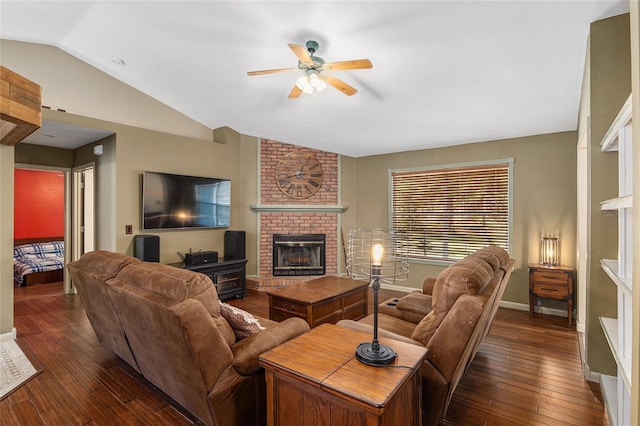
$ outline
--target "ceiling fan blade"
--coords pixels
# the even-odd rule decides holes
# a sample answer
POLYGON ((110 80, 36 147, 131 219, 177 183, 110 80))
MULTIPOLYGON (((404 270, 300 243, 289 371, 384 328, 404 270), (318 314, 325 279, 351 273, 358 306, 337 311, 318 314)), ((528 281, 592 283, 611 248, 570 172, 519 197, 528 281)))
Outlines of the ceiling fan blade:
POLYGON ((293 99, 298 98, 300 95, 302 91, 297 85, 294 85, 294 86, 288 96, 288 98, 293 99))
POLYGON ((300 69, 298 68, 289 68, 285 69, 277 69, 267 70, 251 71, 246 73, 250 76, 252 76, 270 74, 281 73, 285 73, 289 72, 300 71, 300 69))
POLYGON ((357 90, 343 81, 337 78, 333 77, 329 75, 324 75, 320 77, 324 80, 324 81, 342 92, 348 96, 355 94, 357 90))
POLYGON ((287 44, 290 48, 295 54, 301 62, 307 65, 311 66, 313 65, 313 61, 307 52, 306 48, 304 46, 293 44, 287 44))
POLYGON ((364 69, 372 68, 372 62, 368 59, 361 59, 357 60, 353 60, 337 62, 325 63, 322 67, 323 70, 337 71, 338 70, 364 69))

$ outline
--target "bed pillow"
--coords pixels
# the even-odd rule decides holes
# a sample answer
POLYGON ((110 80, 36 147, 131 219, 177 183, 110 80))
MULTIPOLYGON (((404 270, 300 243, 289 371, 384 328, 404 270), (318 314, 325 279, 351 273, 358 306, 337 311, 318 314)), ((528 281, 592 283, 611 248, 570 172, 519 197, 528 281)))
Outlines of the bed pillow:
POLYGON ((265 329, 253 315, 243 310, 226 303, 220 302, 220 310, 221 314, 231 326, 237 338, 240 339, 251 335, 265 329))

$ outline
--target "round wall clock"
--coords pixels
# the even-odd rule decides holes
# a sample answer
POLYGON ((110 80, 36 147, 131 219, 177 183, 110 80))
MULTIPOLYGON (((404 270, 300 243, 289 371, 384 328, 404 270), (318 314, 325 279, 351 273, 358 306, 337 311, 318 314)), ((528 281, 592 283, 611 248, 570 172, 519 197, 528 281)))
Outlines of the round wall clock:
POLYGON ((276 184, 281 191, 290 198, 299 199, 309 198, 319 190, 323 182, 323 169, 321 164, 313 154, 298 152, 291 152, 279 161, 276 167, 275 176, 276 184))

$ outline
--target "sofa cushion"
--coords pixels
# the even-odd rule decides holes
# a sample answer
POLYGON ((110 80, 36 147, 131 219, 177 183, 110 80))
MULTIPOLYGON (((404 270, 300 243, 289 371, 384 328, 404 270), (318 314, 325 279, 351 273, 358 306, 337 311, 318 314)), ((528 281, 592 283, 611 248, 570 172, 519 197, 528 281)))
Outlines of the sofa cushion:
POLYGON ((438 275, 433 291, 432 298, 432 309, 438 311, 444 311, 450 309, 453 304, 461 294, 468 294, 475 295, 481 292, 495 274, 490 265, 482 259, 473 257, 461 260, 447 268, 438 275))
POLYGON ((124 267, 131 264, 136 264, 141 262, 139 259, 118 253, 100 250, 84 253, 79 260, 71 263, 94 271, 100 274, 103 280, 105 280, 116 276, 120 271, 124 267))
POLYGON ((504 269, 505 266, 510 260, 509 254, 505 250, 498 246, 492 245, 493 246, 488 246, 481 249, 475 252, 474 254, 483 256, 487 254, 492 254, 498 259, 500 268, 504 269))
POLYGON ((481 258, 473 257, 468 257, 450 266, 439 274, 434 287, 432 299, 432 311, 423 318, 413 331, 410 337, 426 345, 440 325, 453 305, 462 294, 478 295, 490 283, 494 275, 492 266, 481 258))
POLYGON ((234 332, 237 339, 241 339, 266 329, 260 323, 258 319, 251 314, 241 309, 228 304, 220 302, 220 307, 221 315, 227 320, 234 332))
POLYGON ((475 258, 477 259, 481 259, 487 263, 491 268, 494 272, 500 268, 501 262, 497 255, 493 252, 489 250, 481 249, 467 256, 466 259, 471 259, 475 258))
POLYGON ((170 299, 181 302, 187 299, 194 299, 200 301, 212 317, 216 325, 229 345, 233 344, 236 338, 232 328, 220 313, 220 306, 218 296, 212 281, 206 275, 183 269, 163 264, 147 262, 141 262, 123 268, 117 278, 130 284, 170 299))

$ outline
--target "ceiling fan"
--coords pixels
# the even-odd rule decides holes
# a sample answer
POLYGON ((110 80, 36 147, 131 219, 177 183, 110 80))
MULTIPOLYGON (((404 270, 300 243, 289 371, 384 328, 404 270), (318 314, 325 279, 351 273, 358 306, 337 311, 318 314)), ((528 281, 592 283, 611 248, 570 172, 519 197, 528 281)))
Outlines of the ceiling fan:
POLYGON ((325 71, 334 71, 372 68, 372 62, 368 59, 352 60, 326 63, 322 58, 314 55, 319 46, 316 41, 310 40, 306 42, 306 47, 295 44, 288 44, 289 47, 299 59, 297 68, 274 69, 270 70, 251 71, 247 73, 250 76, 301 71, 305 72, 303 76, 297 80, 288 96, 290 98, 298 98, 301 93, 312 93, 314 89, 321 92, 328 84, 339 90, 349 96, 355 94, 357 90, 343 81, 330 75, 322 73, 325 71))

